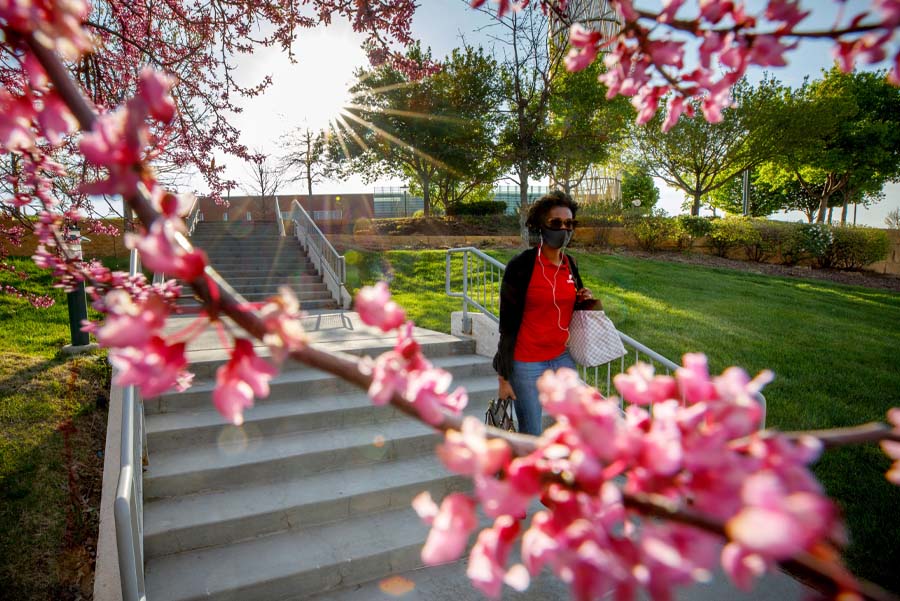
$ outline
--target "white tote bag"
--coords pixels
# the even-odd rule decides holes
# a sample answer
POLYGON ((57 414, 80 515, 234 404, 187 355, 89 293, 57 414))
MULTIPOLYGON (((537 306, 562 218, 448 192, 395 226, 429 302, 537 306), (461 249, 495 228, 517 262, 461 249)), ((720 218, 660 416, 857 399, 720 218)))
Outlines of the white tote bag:
POLYGON ((619 335, 614 325, 602 310, 575 310, 570 324, 568 345, 570 354, 577 364, 588 367, 605 364, 624 355, 626 351, 619 335))

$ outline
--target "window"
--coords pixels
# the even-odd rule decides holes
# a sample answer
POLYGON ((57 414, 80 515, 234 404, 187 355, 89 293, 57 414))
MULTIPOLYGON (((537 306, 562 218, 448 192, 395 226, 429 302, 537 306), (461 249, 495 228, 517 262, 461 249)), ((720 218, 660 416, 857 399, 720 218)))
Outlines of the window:
POLYGON ((226 222, 228 221, 228 215, 227 211, 223 213, 223 221, 226 222))
POLYGON ((248 211, 246 214, 246 221, 252 221, 252 212, 248 211))
POLYGON ((205 219, 203 212, 198 212, 198 221, 203 222, 205 219))

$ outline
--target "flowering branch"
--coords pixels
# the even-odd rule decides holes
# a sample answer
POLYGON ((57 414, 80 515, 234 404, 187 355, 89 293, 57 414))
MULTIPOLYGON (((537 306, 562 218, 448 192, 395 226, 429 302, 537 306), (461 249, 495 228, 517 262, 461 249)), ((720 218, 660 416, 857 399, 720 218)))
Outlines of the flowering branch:
MULTIPOLYGON (((385 284, 362 289, 355 302, 363 322, 398 334, 395 348, 377 358, 355 361, 309 346, 300 326, 297 300, 284 291, 257 309, 236 293, 186 238, 180 218, 186 201, 162 190, 148 164, 155 142, 147 122, 165 125, 177 112, 170 95, 171 80, 150 71, 141 73, 137 95, 116 111, 98 115, 69 78, 47 40, 71 52, 83 51, 87 42, 76 34, 71 13, 54 20, 26 21, 3 31, 14 44, 25 43, 31 79, 38 82, 39 102, 27 95, 20 100, 1 89, 3 145, 19 153, 35 151, 34 123, 49 141, 81 127, 80 151, 108 177, 83 190, 121 194, 147 230, 126 236, 126 244, 140 251, 146 265, 189 284, 227 344, 223 315, 269 347, 276 363, 290 357, 366 388, 375 404, 389 404, 445 433, 437 454, 450 470, 471 477, 475 495, 451 494, 438 507, 425 492, 414 500, 414 509, 433 527, 421 554, 428 564, 459 558, 478 523, 474 511, 478 502, 495 523, 478 535, 467 570, 475 586, 490 596, 498 596, 504 583, 521 590, 545 565, 569 583, 576 598, 593 598, 612 589, 624 599, 643 586, 654 599, 667 599, 674 587, 692 583, 714 566, 722 536, 727 541, 720 562, 736 585, 747 588, 767 568, 777 563, 797 566, 828 581, 835 594, 851 591, 879 601, 893 597, 856 581, 833 556, 821 557, 842 534, 837 510, 807 469, 826 445, 879 438, 888 454, 898 460, 888 478, 900 480, 900 409, 888 413, 893 429, 871 427, 850 433, 820 433, 823 439, 758 430, 762 413, 754 398, 773 375, 767 371, 752 379, 736 367, 710 378, 703 355, 687 355, 674 376, 656 376, 648 365, 638 365, 615 377, 615 386, 629 406, 622 415, 616 399, 604 399, 569 370, 545 373, 538 382, 542 404, 557 422, 538 439, 487 428, 475 418, 461 418, 468 397, 463 389, 450 390, 451 377, 426 361, 401 308, 392 301, 385 284), (529 506, 538 498, 544 505, 522 535, 522 564, 506 568, 510 550, 529 506)), ((139 385, 147 398, 187 384, 185 341, 200 329, 195 323, 166 341, 160 333, 179 290, 173 283, 154 287, 96 267, 53 261, 46 250, 37 255, 63 278, 91 280, 95 306, 108 314, 104 325, 89 325, 119 370, 118 383, 139 385)), ((230 360, 217 371, 213 401, 222 415, 237 425, 255 397, 266 397, 276 367, 257 356, 248 339, 234 338, 230 360)), ((51 245, 60 221, 45 210, 41 239, 51 245)), ((47 194, 38 193, 48 210, 54 204, 47 194)), ((84 7, 74 2, 65 6, 76 12, 84 7)))

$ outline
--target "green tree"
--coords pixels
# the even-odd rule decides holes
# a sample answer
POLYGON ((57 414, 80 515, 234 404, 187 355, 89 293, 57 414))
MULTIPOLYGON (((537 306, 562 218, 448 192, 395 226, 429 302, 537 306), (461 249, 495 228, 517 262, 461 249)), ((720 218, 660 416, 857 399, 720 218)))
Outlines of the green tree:
MULTIPOLYGON (((660 112, 644 126, 634 127, 631 139, 631 162, 642 165, 649 173, 682 190, 691 200, 691 215, 698 215, 704 197, 714 190, 724 185, 745 169, 753 167, 770 158, 775 148, 786 146, 792 139, 796 144, 799 136, 788 112, 777 110, 781 105, 776 101, 786 92, 777 80, 767 79, 754 88, 744 81, 736 85, 733 91, 736 106, 723 112, 723 120, 718 123, 709 123, 701 116, 680 119, 668 132, 661 131, 664 115, 660 112)), ((699 104, 694 104, 695 111, 699 114, 699 104)))
POLYGON ((622 210, 632 210, 636 207, 649 214, 656 205, 659 199, 660 193, 656 186, 653 178, 647 170, 639 166, 627 168, 623 173, 621 184, 622 210))
POLYGON ((561 70, 562 52, 552 52, 548 40, 549 19, 540 11, 511 11, 502 17, 495 11, 482 7, 481 10, 493 18, 500 32, 497 36, 502 74, 502 121, 498 142, 498 156, 509 179, 519 187, 519 205, 520 227, 523 243, 527 242, 528 236, 525 221, 529 200, 528 192, 531 180, 545 174, 550 143, 548 132, 548 113, 554 78, 561 70))
MULTIPOLYGON (((479 48, 455 49, 436 73, 416 80, 388 66, 357 72, 357 81, 351 90, 354 95, 354 104, 346 108, 339 119, 334 143, 343 155, 342 172, 360 173, 368 182, 387 173, 411 179, 423 193, 425 215, 431 215, 433 201, 446 202, 457 198, 448 195, 433 197, 440 180, 452 179, 452 185, 445 185, 444 190, 475 188, 487 181, 493 181, 497 171, 494 147, 497 119, 497 64, 479 48)), ((407 58, 424 70, 432 62, 431 53, 415 43, 406 54, 407 58)))
MULTIPOLYGON (((748 179, 748 215, 755 217, 764 217, 786 208, 788 200, 781 190, 772 190, 762 182, 758 182, 758 173, 754 171, 748 179)), ((722 186, 710 192, 709 197, 710 206, 733 215, 743 215, 743 175, 739 174, 729 180, 722 186)))
POLYGON ((617 97, 612 100, 606 100, 607 88, 598 81, 600 62, 594 62, 588 68, 574 73, 562 70, 556 74, 549 102, 546 154, 546 169, 551 181, 569 193, 581 183, 591 165, 607 163, 612 151, 627 134, 628 124, 634 117, 634 110, 624 97, 617 97))
MULTIPOLYGON (((844 207, 854 199, 875 198, 885 183, 900 178, 900 91, 886 81, 884 72, 862 72, 844 73, 835 65, 821 80, 805 83, 794 96, 792 114, 809 116, 811 138, 801 145, 794 144, 780 152, 776 160, 777 166, 794 177, 809 195, 817 194, 818 199, 816 222, 824 223, 828 209, 836 204, 844 207)), ((784 180, 785 176, 776 174, 776 179, 784 180)), ((845 207, 842 212, 845 221, 847 212, 845 207)))

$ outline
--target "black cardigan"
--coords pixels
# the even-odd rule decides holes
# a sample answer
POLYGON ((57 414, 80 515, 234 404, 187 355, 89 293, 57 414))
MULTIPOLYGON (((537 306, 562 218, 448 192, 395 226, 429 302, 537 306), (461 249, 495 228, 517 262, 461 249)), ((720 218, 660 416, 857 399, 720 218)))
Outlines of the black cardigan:
MULTIPOLYGON (((505 379, 509 379, 512 370, 514 351, 519 330, 523 317, 527 290, 531 280, 537 255, 538 247, 534 247, 524 251, 512 259, 506 267, 501 286, 500 299, 499 331, 500 335, 497 352, 493 359, 493 366, 496 372, 505 379)), ((574 259, 566 254, 577 290, 584 287, 574 259)))

